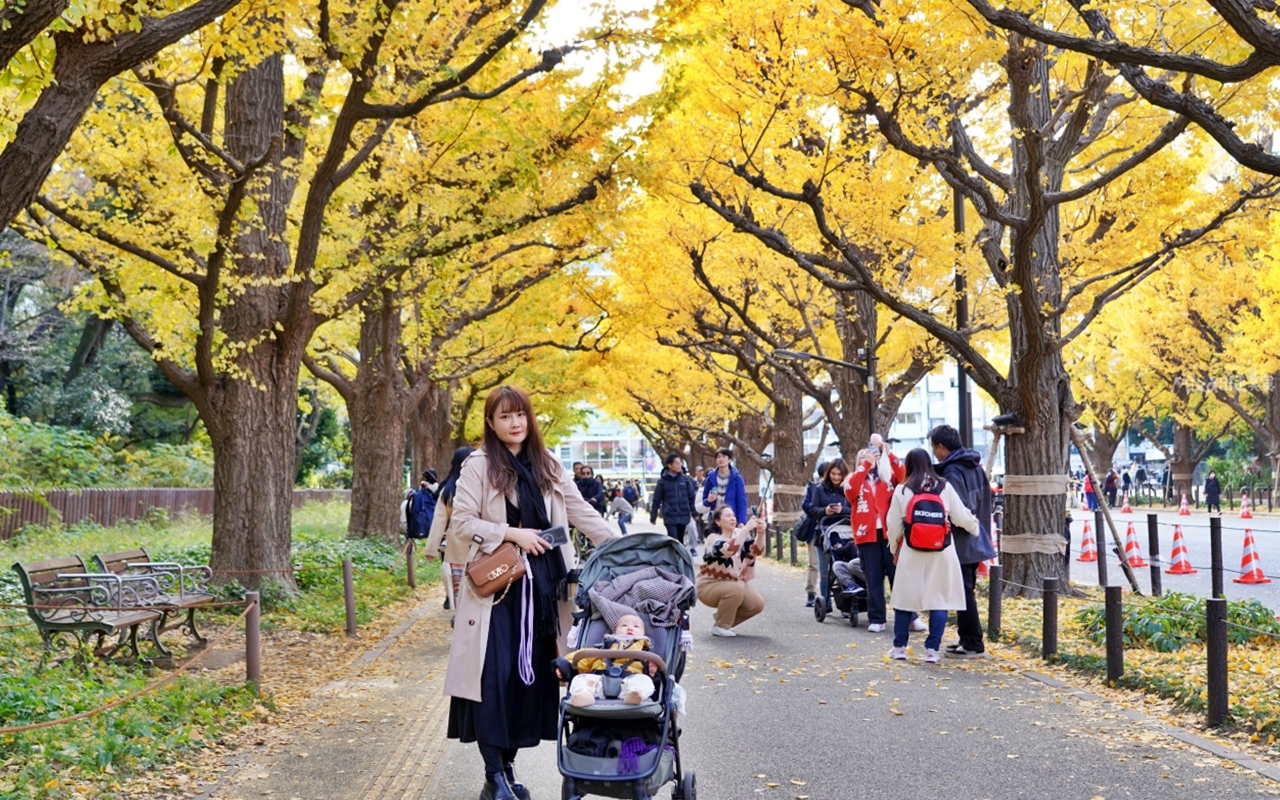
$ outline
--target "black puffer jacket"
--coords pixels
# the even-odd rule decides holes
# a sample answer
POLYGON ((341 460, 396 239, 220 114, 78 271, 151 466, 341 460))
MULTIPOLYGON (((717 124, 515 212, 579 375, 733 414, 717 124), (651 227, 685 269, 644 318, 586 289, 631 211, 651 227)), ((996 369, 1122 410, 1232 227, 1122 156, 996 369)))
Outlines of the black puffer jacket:
POLYGON ((979 524, 979 534, 975 536, 953 527, 953 538, 960 564, 974 564, 994 557, 996 553, 991 540, 989 529, 992 517, 992 492, 981 463, 981 454, 970 448, 962 448, 952 452, 936 466, 937 473, 953 486, 965 506, 977 516, 979 524))
POLYGON ((695 514, 695 499, 697 488, 692 478, 682 474, 676 475, 665 469, 659 479, 652 498, 650 513, 650 522, 655 524, 660 510, 665 524, 670 525, 687 525, 695 514))

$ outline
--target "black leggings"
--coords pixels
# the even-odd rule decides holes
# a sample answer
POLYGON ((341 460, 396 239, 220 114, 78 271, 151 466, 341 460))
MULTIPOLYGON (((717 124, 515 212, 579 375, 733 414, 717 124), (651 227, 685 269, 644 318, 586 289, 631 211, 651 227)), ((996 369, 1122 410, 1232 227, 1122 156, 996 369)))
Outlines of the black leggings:
POLYGON ((480 743, 479 748, 484 764, 486 779, 491 779, 495 776, 504 772, 505 765, 514 762, 518 751, 514 748, 508 749, 480 743))

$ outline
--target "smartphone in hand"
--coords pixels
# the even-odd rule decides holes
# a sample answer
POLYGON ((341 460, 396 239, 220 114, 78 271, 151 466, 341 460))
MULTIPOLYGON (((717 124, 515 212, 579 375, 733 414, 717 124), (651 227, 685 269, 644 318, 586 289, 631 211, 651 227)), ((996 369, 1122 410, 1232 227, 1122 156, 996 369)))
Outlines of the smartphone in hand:
POLYGON ((563 526, 553 526, 555 527, 540 531, 538 535, 552 547, 556 547, 568 544, 568 537, 566 528, 563 526))

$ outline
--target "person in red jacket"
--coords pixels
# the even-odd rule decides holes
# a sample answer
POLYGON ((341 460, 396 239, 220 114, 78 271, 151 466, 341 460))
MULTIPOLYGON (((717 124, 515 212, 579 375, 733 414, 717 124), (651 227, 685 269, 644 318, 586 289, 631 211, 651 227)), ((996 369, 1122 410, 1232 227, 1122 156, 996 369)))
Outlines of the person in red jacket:
MULTIPOLYGON (((852 508, 851 521, 860 562, 868 584, 868 631, 880 632, 886 629, 886 600, 884 582, 887 577, 891 589, 896 569, 888 546, 886 517, 894 489, 905 477, 905 466, 888 448, 879 434, 873 434, 867 448, 859 452, 856 461, 857 466, 844 482, 843 488, 852 508)), ((913 620, 913 630, 919 624, 919 620, 913 620)))

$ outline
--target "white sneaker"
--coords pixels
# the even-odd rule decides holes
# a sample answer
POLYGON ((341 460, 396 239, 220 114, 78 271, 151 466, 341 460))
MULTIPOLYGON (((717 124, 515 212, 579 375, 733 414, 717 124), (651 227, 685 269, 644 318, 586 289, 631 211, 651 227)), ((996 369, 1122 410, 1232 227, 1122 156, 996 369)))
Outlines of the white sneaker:
POLYGON ((713 626, 711 629, 712 635, 723 637, 736 637, 737 635, 734 630, 717 626, 713 626))
POLYGON ((910 622, 910 631, 923 632, 928 630, 927 625, 922 620, 917 617, 910 622))
POLYGON ((883 632, 886 628, 886 623, 872 623, 868 625, 867 629, 869 632, 876 633, 883 632))
POLYGON ((907 652, 906 647, 893 647, 890 651, 890 658, 894 660, 907 660, 907 652))
POLYGON ((940 656, 938 651, 934 649, 926 649, 926 652, 924 660, 927 663, 940 663, 940 656))

